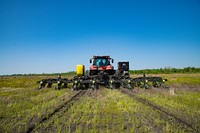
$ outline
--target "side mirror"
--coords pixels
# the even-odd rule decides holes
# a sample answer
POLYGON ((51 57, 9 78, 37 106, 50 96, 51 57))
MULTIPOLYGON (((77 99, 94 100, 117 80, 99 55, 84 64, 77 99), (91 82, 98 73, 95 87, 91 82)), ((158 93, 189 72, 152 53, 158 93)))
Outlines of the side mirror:
POLYGON ((111 59, 111 62, 114 63, 114 59, 111 59))
POLYGON ((90 63, 92 63, 92 59, 90 59, 90 63))

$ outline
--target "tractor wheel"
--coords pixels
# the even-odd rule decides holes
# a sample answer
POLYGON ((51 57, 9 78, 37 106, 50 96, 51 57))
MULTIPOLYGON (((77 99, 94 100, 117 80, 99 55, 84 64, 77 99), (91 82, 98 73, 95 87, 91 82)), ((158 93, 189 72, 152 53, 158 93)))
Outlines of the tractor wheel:
POLYGON ((84 86, 85 89, 88 89, 89 87, 89 83, 85 83, 84 86))
POLYGON ((164 83, 162 83, 160 84, 161 88, 168 89, 169 87, 164 83))
POLYGON ((134 89, 134 85, 130 84, 127 84, 127 89, 134 89))
POLYGON ((62 87, 62 83, 58 83, 56 87, 55 86, 55 90, 60 90, 62 87))
POLYGON ((73 84, 73 88, 74 92, 76 90, 78 90, 77 84, 73 84))
POLYGON ((52 83, 48 83, 47 86, 47 88, 51 88, 52 87, 52 83))
POLYGON ((145 89, 150 89, 150 86, 149 85, 145 83, 144 86, 145 89))
POLYGON ((153 82, 153 87, 156 87, 154 88, 158 87, 158 83, 157 82, 153 82))
POLYGON ((43 86, 39 85, 38 90, 42 89, 42 87, 43 86))
POLYGON ((109 83, 109 87, 110 89, 114 89, 114 85, 111 83, 109 83))
POLYGON ((67 88, 67 85, 69 84, 64 83, 63 88, 67 88))
POLYGON ((99 84, 96 84, 96 89, 99 89, 99 84))
POLYGON ((114 85, 114 89, 119 89, 121 85, 120 83, 115 83, 114 85))
POLYGON ((60 90, 61 88, 61 87, 57 85, 56 87, 55 85, 55 90, 60 90))

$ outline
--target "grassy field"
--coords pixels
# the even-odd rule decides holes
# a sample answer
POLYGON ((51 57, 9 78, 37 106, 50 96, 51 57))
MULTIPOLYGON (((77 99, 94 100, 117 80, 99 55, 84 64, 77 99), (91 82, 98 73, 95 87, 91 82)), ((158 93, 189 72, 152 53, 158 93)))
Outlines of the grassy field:
MULTIPOLYGON (((14 76, 0 77, 0 132, 82 132, 200 132, 200 74, 162 74, 158 75, 146 75, 149 76, 161 76, 168 79, 168 85, 174 89, 174 95, 171 94, 169 89, 153 88, 147 90, 139 88, 132 89, 127 94, 122 92, 127 90, 120 89, 112 90, 101 87, 100 89, 95 91, 91 90, 84 91, 82 95, 75 97, 81 91, 72 91, 71 88, 67 88, 59 90, 55 90, 54 88, 46 88, 41 90, 37 90, 37 81, 44 78, 48 78, 51 76, 14 76)), ((132 75, 132 77, 142 76, 140 75, 132 75)))

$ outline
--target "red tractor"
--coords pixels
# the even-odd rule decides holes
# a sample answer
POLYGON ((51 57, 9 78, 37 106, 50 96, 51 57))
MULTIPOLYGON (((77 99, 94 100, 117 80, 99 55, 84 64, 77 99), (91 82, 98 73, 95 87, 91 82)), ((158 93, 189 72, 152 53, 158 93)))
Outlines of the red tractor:
POLYGON ((115 62, 114 61, 111 57, 110 59, 110 56, 94 56, 92 57, 94 58, 90 59, 90 63, 92 63, 92 67, 91 65, 90 68, 89 74, 90 76, 97 75, 101 72, 107 73, 109 75, 114 75, 115 73, 114 66, 113 66, 110 64, 115 62))

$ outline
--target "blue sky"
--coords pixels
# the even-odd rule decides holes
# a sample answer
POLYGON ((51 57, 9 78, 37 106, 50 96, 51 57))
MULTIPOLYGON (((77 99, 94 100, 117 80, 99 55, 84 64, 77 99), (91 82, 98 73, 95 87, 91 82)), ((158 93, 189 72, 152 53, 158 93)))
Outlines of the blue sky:
POLYGON ((0 75, 4 74, 27 73, 48 73, 74 71, 77 64, 85 64, 88 70, 89 64, 89 59, 94 55, 111 55, 115 61, 114 66, 116 67, 118 61, 129 61, 132 69, 162 68, 167 67, 172 67, 181 68, 191 66, 200 67, 200 0, 111 0, 21 0, 0 0, 0 75))

